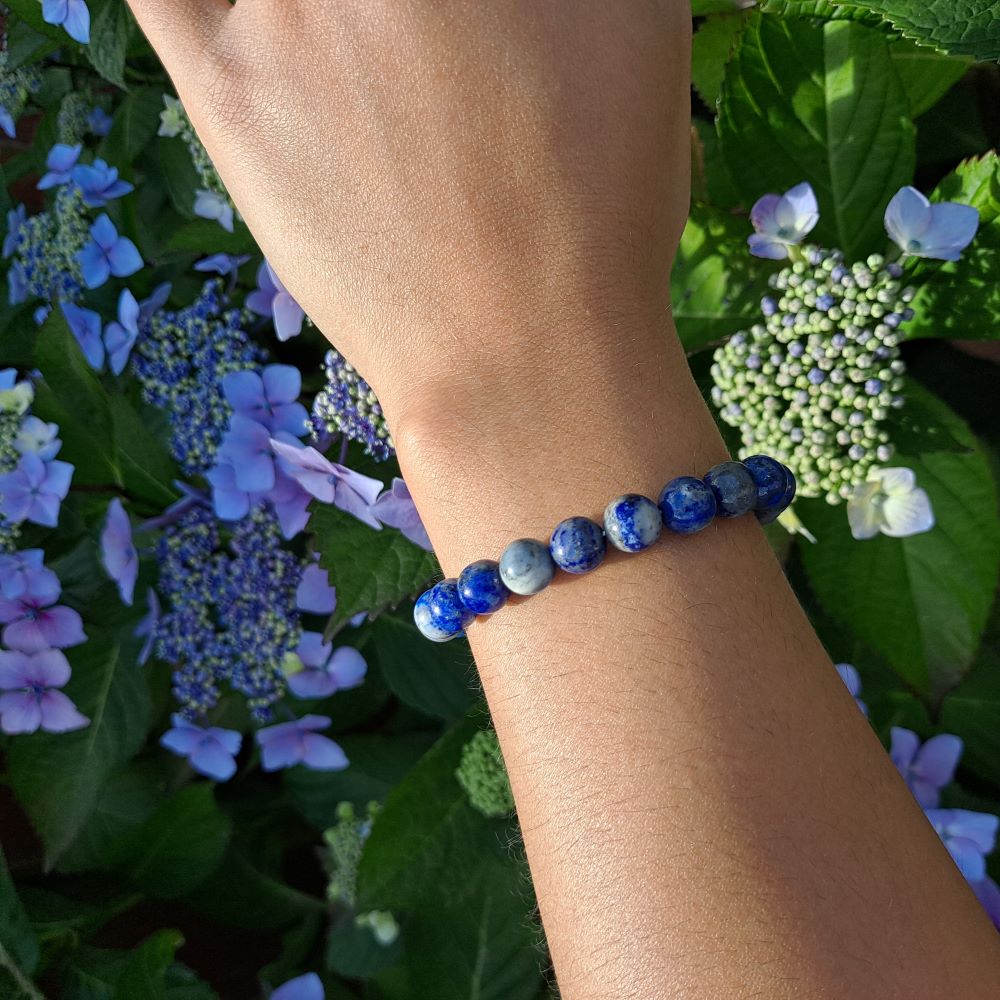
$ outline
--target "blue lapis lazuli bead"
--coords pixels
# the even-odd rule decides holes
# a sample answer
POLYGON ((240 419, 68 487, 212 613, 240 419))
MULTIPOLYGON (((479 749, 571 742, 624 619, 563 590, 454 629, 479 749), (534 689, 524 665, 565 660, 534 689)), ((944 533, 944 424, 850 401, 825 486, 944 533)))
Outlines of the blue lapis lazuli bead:
POLYGON ((603 529, 600 524, 588 518, 578 516, 565 519, 557 525, 550 539, 549 551, 555 564, 566 572, 574 574, 581 574, 589 572, 596 568, 604 559, 607 546, 603 529))
POLYGON ((513 593, 524 596, 533 595, 548 586, 554 576, 555 566, 547 546, 534 539, 521 538, 510 543, 504 551, 499 560, 499 572, 504 585, 513 593))
POLYGON ((797 486, 795 476, 786 466, 782 466, 786 477, 784 490, 777 504, 767 510, 757 512, 758 519, 762 525, 767 525, 775 521, 782 512, 788 508, 794 499, 797 486))
POLYGON ((728 461, 715 466, 705 475, 704 480, 715 496, 719 517, 735 517, 745 514, 754 509, 757 501, 757 489, 756 484, 749 470, 740 462, 728 461))
POLYGON ((653 501, 643 495, 629 494, 618 497, 609 504, 604 513, 604 528, 607 539, 616 549, 628 552, 637 552, 647 548, 656 542, 661 533, 663 524, 659 508, 653 501))
POLYGON ((431 607, 432 588, 420 595, 414 605, 413 618, 418 629, 425 638, 435 642, 446 642, 461 634, 461 629, 453 631, 439 627, 433 622, 431 607))
POLYGON ((491 560, 479 560, 465 567, 458 578, 458 590, 460 598, 466 608, 478 615, 490 614, 501 608, 505 603, 510 593, 500 576, 498 563, 491 560))
POLYGON ((777 506, 783 498, 788 480, 788 472, 780 462, 766 455, 755 455, 743 460, 743 464, 748 470, 754 481, 757 492, 755 507, 756 511, 767 511, 777 506))
POLYGON ((433 626, 456 635, 474 620, 474 614, 466 608, 459 595, 457 582, 454 578, 441 581, 431 589, 429 601, 430 621, 433 626))
POLYGON ((711 489, 701 480, 692 476, 681 476, 673 479, 664 487, 659 498, 659 508, 664 525, 673 532, 684 534, 690 534, 701 530, 708 526, 715 516, 717 507, 715 497, 711 489))

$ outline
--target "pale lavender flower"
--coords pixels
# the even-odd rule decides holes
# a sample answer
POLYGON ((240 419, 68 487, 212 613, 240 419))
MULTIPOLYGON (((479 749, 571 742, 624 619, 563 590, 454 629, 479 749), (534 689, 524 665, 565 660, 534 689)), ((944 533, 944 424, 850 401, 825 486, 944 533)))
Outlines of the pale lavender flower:
POLYGON ((85 285, 91 290, 100 287, 113 275, 117 277, 128 277, 143 268, 143 261, 135 244, 128 238, 120 235, 108 216, 102 213, 90 228, 90 238, 77 255, 85 285))
POLYGON ((281 341, 285 341, 300 334, 305 315, 304 311, 289 293, 267 260, 258 267, 257 278, 258 288, 247 296, 246 304, 249 309, 258 315, 272 319, 277 337, 281 341))
POLYGON ((81 714, 71 700, 60 690, 69 680, 71 673, 69 663, 58 649, 45 649, 32 653, 17 651, 0 651, 0 730, 9 735, 35 732, 39 729, 51 733, 64 733, 88 726, 90 720, 81 714))
POLYGON ((42 12, 43 20, 50 24, 61 25, 70 37, 81 44, 88 44, 90 39, 90 13, 85 0, 42 0, 42 12))
POLYGON ((72 464, 56 460, 45 462, 36 454, 30 452, 22 455, 14 470, 0 476, 0 513, 9 521, 16 524, 26 521, 48 527, 56 527, 61 502, 67 495, 74 469, 72 464))
POLYGON ((131 291, 126 288, 120 293, 118 305, 118 318, 107 325, 103 336, 104 346, 107 353, 108 365, 114 375, 120 375, 127 363, 132 350, 138 338, 139 332, 140 305, 131 291))
POLYGON ((57 143, 51 149, 46 159, 47 171, 38 182, 37 186, 38 190, 45 190, 68 183, 72 178, 72 173, 82 150, 82 144, 70 145, 57 143))
POLYGON ((270 446, 283 462, 285 471, 299 482, 305 490, 322 503, 331 503, 379 531, 382 526, 371 510, 383 486, 382 482, 331 462, 310 446, 302 447, 273 438, 270 446))
POLYGON ((861 688, 861 680, 860 675, 857 670, 853 665, 846 663, 837 663, 835 667, 839 675, 861 711, 866 717, 868 713, 867 704, 860 698, 861 688))
POLYGON ((304 570, 296 592, 296 607, 303 612, 323 615, 332 614, 336 606, 336 589, 329 584, 327 571, 315 563, 310 563, 304 570))
POLYGON ((929 809, 924 812, 964 876, 971 884, 986 878, 985 856, 991 853, 995 846, 1000 817, 990 814, 980 813, 962 809, 929 809))
POLYGON ((16 138, 16 124, 14 119, 10 112, 7 108, 0 106, 0 130, 10 138, 12 139, 16 138))
POLYGON ((294 669, 287 673, 288 687, 296 697, 307 699, 325 698, 340 690, 346 690, 359 686, 365 677, 367 666, 365 659, 355 648, 344 646, 334 651, 331 644, 324 643, 321 633, 304 631, 296 650, 297 663, 292 658, 294 669))
POLYGON ((906 255, 950 261, 956 261, 975 235, 979 224, 979 212, 971 206, 953 202, 931 203, 923 194, 912 187, 904 186, 891 200, 886 209, 884 220, 887 233, 906 255))
POLYGON ((153 588, 147 588, 147 613, 134 630, 134 636, 145 640, 137 661, 140 666, 144 665, 152 654, 156 640, 156 626, 160 618, 161 608, 158 596, 153 588))
POLYGON ((69 302, 61 302, 60 306, 70 331, 77 342, 86 360, 94 370, 99 371, 103 369, 105 358, 105 345, 101 333, 102 324, 101 317, 96 311, 84 308, 69 302))
POLYGON ((87 120, 87 124, 90 131, 95 135, 101 137, 107 136, 110 132, 113 124, 113 118, 105 111, 100 107, 94 107, 88 115, 87 120))
POLYGON ((232 205, 225 196, 215 192, 202 189, 196 192, 196 197, 193 209, 195 215, 208 220, 217 222, 222 228, 231 233, 234 231, 234 210, 232 205))
POLYGON ((287 981, 272 992, 269 1000, 325 1000, 325 992, 321 981, 317 974, 311 972, 287 981))
POLYGON ((90 208, 104 207, 108 201, 124 196, 134 190, 133 184, 119 179, 117 168, 109 166, 103 159, 96 159, 91 165, 79 164, 72 171, 72 179, 80 189, 85 204, 90 208))
POLYGON ((235 757, 241 748, 242 738, 240 732, 214 727, 203 728, 192 723, 178 713, 171 716, 172 727, 160 739, 160 745, 180 756, 187 758, 192 768, 200 774, 220 782, 228 780, 236 771, 235 757))
POLYGON ((119 498, 115 497, 108 504, 105 525, 101 535, 102 562, 111 579, 117 583, 121 599, 126 606, 132 606, 134 591, 139 569, 139 560, 132 538, 131 522, 119 498))
POLYGON ((277 462, 275 468, 275 486, 268 492, 267 497, 279 522, 279 527, 284 538, 291 539, 304 529, 310 518, 309 506, 313 499, 311 495, 303 489, 297 480, 285 473, 277 462))
POLYGON ((383 525, 399 529, 405 537, 416 545, 430 552, 433 548, 404 480, 398 477, 394 477, 391 488, 378 497, 372 509, 375 516, 383 525))
POLYGON ((35 652, 48 648, 66 648, 83 643, 86 639, 79 614, 71 608, 53 604, 57 597, 52 595, 51 590, 37 595, 32 594, 30 589, 15 598, 0 597, 0 623, 5 626, 2 633, 3 643, 12 649, 28 652, 35 652))
POLYGON ((40 598, 51 594, 51 601, 55 601, 62 590, 58 578, 54 572, 43 565, 44 553, 43 549, 28 549, 0 555, 0 594, 8 599, 12 599, 27 595, 40 598))
POLYGON ((237 413, 232 415, 229 427, 218 449, 219 462, 231 462, 235 486, 250 493, 268 492, 275 485, 275 463, 269 430, 261 423, 237 413))
POLYGON ((59 429, 57 424, 44 421, 35 415, 29 415, 23 420, 14 440, 14 447, 21 454, 33 453, 45 462, 51 461, 59 453, 62 443, 58 436, 59 429))
POLYGON ((902 727, 892 727, 890 756, 920 805, 925 809, 936 808, 939 804, 941 790, 953 780, 955 771, 963 751, 963 742, 959 737, 949 734, 938 734, 921 744, 916 733, 902 727))
POLYGON ((348 767, 348 761, 341 747, 329 738, 320 735, 317 731, 328 728, 331 724, 330 718, 314 715, 307 715, 299 719, 258 730, 256 737, 262 756, 262 767, 264 771, 273 771, 301 764, 313 770, 340 770, 348 767))
POLYGON ((7 212, 7 230, 2 247, 2 255, 4 259, 11 257, 16 251, 20 229, 27 219, 27 213, 25 204, 18 204, 17 207, 7 212))
POLYGON ((233 255, 225 253, 216 253, 200 260, 193 265, 194 270, 201 272, 213 272, 225 277, 236 273, 240 267, 251 259, 250 255, 233 255))
POLYGON ((819 218, 818 205, 813 189, 805 181, 781 195, 770 193, 760 198, 751 209, 751 221, 756 232, 747 239, 751 255, 769 259, 783 259, 789 256, 788 247, 800 243, 815 226, 819 218))
POLYGON ((224 395, 236 413, 254 420, 268 428, 274 434, 284 432, 301 437, 309 430, 309 418, 305 407, 297 401, 301 390, 301 372, 291 365, 272 364, 265 367, 260 374, 247 370, 228 373, 222 378, 222 387, 224 395))

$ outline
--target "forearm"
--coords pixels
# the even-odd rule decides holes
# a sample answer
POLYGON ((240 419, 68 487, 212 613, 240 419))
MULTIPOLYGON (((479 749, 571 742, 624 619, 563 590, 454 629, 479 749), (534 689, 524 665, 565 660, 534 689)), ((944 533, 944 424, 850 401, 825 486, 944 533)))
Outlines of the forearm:
MULTIPOLYGON (((507 762, 540 906, 563 995, 569 1000, 616 997, 983 997, 999 975, 994 933, 833 669, 753 519, 718 521, 698 536, 665 538, 643 555, 610 557, 598 571, 580 579, 564 578, 542 593, 472 625, 469 637, 507 762)), ((554 335, 551 372, 510 372, 490 401, 469 385, 455 387, 445 404, 410 412, 397 432, 402 466, 448 576, 476 558, 494 557, 516 536, 547 538, 556 521, 575 513, 598 517, 608 499, 628 490, 653 495, 673 475, 703 472, 726 455, 714 423, 694 388, 667 320, 639 320, 659 329, 628 331, 623 316, 606 339, 587 337, 573 358, 562 357, 554 335)))

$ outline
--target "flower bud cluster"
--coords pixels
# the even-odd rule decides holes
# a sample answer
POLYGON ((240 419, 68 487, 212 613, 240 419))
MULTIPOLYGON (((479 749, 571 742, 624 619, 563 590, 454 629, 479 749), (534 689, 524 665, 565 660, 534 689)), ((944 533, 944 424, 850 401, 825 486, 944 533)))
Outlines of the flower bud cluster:
POLYGON ((468 797, 470 804, 483 815, 496 818, 506 816, 514 811, 514 802, 508 776, 496 734, 492 728, 478 732, 463 748, 460 763, 456 773, 456 778, 468 797))
POLYGON ((874 466, 884 465, 893 455, 886 424, 891 409, 901 407, 904 365, 898 354, 902 325, 912 317, 913 289, 901 286, 902 267, 875 254, 853 265, 845 264, 842 253, 806 246, 802 257, 770 278, 774 293, 761 301, 764 322, 735 334, 714 353, 711 396, 724 422, 740 431, 740 457, 766 452, 785 464, 796 474, 800 496, 823 497, 833 505, 848 497, 874 466))
POLYGON ((312 416, 314 431, 318 437, 326 433, 342 433, 350 439, 364 445, 366 453, 381 461, 394 455, 393 443, 378 400, 373 391, 352 366, 335 350, 330 350, 325 357, 324 368, 327 381, 325 387, 315 397, 312 416))
POLYGON ((0 117, 3 129, 12 138, 14 134, 14 124, 24 109, 29 97, 40 88, 42 80, 41 73, 37 66, 9 68, 9 56, 5 46, 0 51, 0 117))
POLYGON ((203 473, 213 466, 218 445, 228 426, 231 409, 222 392, 221 380, 227 373, 256 367, 263 360, 263 351, 252 343, 244 329, 248 317, 242 310, 229 308, 220 279, 207 281, 195 302, 180 310, 158 309, 140 325, 140 335, 132 359, 133 371, 143 387, 143 399, 168 413, 171 424, 171 453, 187 475, 203 473))
POLYGON ((327 897, 332 902, 339 902, 352 907, 355 901, 357 876, 363 848, 379 810, 379 805, 375 802, 368 803, 362 814, 358 815, 353 804, 349 802, 340 802, 337 807, 337 822, 323 833, 325 846, 324 865, 328 875, 327 897))
POLYGON ((57 117, 57 142, 72 146, 82 142, 89 130, 90 103, 84 93, 74 90, 67 94, 62 100, 57 117))

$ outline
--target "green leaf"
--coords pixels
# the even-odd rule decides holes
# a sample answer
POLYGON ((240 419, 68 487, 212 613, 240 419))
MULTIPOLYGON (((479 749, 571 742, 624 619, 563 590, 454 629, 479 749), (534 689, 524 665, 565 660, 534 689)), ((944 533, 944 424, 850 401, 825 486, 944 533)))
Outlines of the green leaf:
POLYGON ((309 527, 315 534, 321 565, 329 571, 329 580, 337 589, 337 606, 330 624, 334 629, 362 611, 374 613, 396 605, 408 598, 416 596, 440 571, 435 557, 406 539, 399 531, 389 528, 377 531, 334 506, 314 503, 309 527))
POLYGON ((121 474, 122 484, 129 493, 146 501, 158 510, 177 500, 177 492, 172 483, 178 472, 161 439, 149 431, 155 417, 159 414, 129 400, 123 396, 115 395, 108 399, 113 428, 113 433, 121 474))
POLYGON ((77 44, 70 38, 60 26, 51 25, 44 21, 42 14, 42 6, 39 0, 6 0, 5 5, 16 18, 23 21, 36 31, 63 44, 73 46, 77 44))
POLYGON ((721 15, 707 19, 695 32, 692 43, 692 57, 691 68, 693 85, 701 98, 709 108, 714 109, 719 96, 726 67, 747 18, 746 13, 721 15))
POLYGON ((736 13, 752 5, 752 0, 692 0, 692 13, 693 17, 707 16, 715 14, 736 13))
POLYGON ((453 721, 465 714, 478 697, 478 679, 467 643, 456 641, 445 644, 432 644, 422 639, 408 610, 405 617, 388 614, 381 615, 369 625, 363 648, 366 658, 376 664, 390 689, 403 702, 429 715, 453 721))
POLYGON ((919 45, 906 39, 895 39, 889 49, 893 63, 910 103, 910 116, 915 119, 930 109, 961 79, 972 62, 971 58, 951 56, 919 45))
POLYGON ((1000 271, 1000 157, 992 152, 980 158, 964 161, 940 183, 932 197, 932 201, 956 201, 973 206, 979 211, 980 223, 977 234, 959 262, 924 265, 918 277, 923 282, 913 303, 915 318, 905 326, 907 337, 952 337, 962 339, 996 339, 1000 334, 1000 283, 996 280, 1000 271))
POLYGON ((371 801, 383 801, 395 786, 402 780, 433 742, 433 734, 419 731, 402 733, 370 733, 345 736, 338 739, 349 759, 351 766, 341 772, 319 772, 300 767, 287 770, 282 777, 293 802, 305 818, 321 831, 337 823, 337 805, 347 800, 360 807, 371 801))
POLYGON ((885 18, 899 31, 918 42, 956 54, 970 55, 981 60, 1000 60, 1000 8, 994 0, 964 0, 959 7, 954 0, 851 0, 852 5, 866 8, 885 18))
POLYGON ((15 69, 33 62, 38 62, 60 46, 58 40, 35 29, 25 21, 15 17, 9 25, 7 43, 8 69, 15 69))
POLYGON ((939 451, 894 456, 891 465, 913 468, 919 486, 928 492, 937 523, 930 531, 897 540, 883 535, 860 542, 851 537, 843 504, 832 508, 821 500, 797 504, 799 515, 819 541, 800 547, 812 589, 832 617, 883 656, 895 672, 919 692, 937 699, 960 681, 972 662, 995 594, 1000 567, 1000 526, 996 514, 997 497, 988 457, 964 423, 945 405, 912 380, 903 391, 907 400, 919 400, 922 411, 936 413, 936 421, 969 450, 965 452, 939 451))
POLYGON ((43 842, 48 868, 55 864, 80 833, 96 807, 109 776, 139 749, 149 728, 150 701, 145 676, 136 666, 137 646, 134 640, 123 641, 119 636, 88 626, 88 642, 67 652, 74 673, 65 691, 90 720, 89 726, 76 732, 54 735, 38 733, 13 740, 8 755, 11 784, 43 842))
POLYGON ((35 362, 45 377, 37 386, 33 411, 43 419, 58 423, 63 445, 59 458, 75 464, 73 485, 121 485, 112 427, 113 423, 107 393, 85 359, 60 310, 55 308, 36 335, 35 362))
POLYGON ((116 1000, 135 1000, 140 997, 144 1000, 166 1000, 166 974, 174 959, 175 954, 185 940, 178 930, 163 930, 153 934, 132 951, 117 981, 114 996, 116 1000))
POLYGON ((696 352, 760 319, 759 305, 761 296, 766 292, 767 264, 750 257, 745 238, 752 230, 747 219, 729 215, 703 205, 694 205, 682 235, 671 276, 672 313, 681 341, 688 353, 696 352))
POLYGON ((870 26, 877 27, 884 23, 881 16, 853 3, 843 3, 838 0, 761 0, 759 7, 763 12, 780 16, 813 17, 825 20, 853 20, 860 21, 870 26))
POLYGON ((231 822, 215 803, 213 784, 200 782, 181 789, 168 799, 139 827, 129 834, 119 850, 117 859, 133 880, 148 894, 158 898, 174 898, 192 891, 218 868, 226 851, 231 832, 231 822))
POLYGON ((124 97, 114 114, 111 130, 100 145, 100 155, 113 165, 124 171, 128 169, 139 154, 155 137, 159 124, 159 114, 163 107, 162 90, 151 87, 135 88, 124 97))
POLYGON ((234 233, 229 233, 217 223, 209 220, 197 219, 186 223, 172 233, 167 241, 166 249, 176 251, 187 251, 203 254, 222 252, 233 254, 258 253, 257 244, 245 224, 238 221, 234 223, 234 233))
POLYGON ((125 59, 131 25, 131 16, 123 0, 106 0, 93 17, 90 43, 84 48, 92 65, 103 78, 123 90, 128 90, 124 80, 125 59))
POLYGON ((532 900, 526 897, 526 868, 507 848, 512 829, 506 821, 488 820, 471 808, 454 775, 463 747, 483 723, 476 712, 449 732, 392 792, 376 820, 362 856, 358 884, 358 910, 385 909, 404 911, 402 930, 404 953, 398 966, 377 978, 386 1000, 429 995, 442 1000, 533 1000, 539 988, 541 951, 538 947, 538 929, 532 925, 532 900))
POLYGON ((38 966, 39 952, 38 943, 19 898, 0 847, 0 988, 3 996, 15 1000, 43 1000, 42 994, 31 984, 31 977, 38 966))
POLYGON ((849 259, 885 246, 882 216, 891 196, 912 178, 915 157, 914 128, 908 117, 910 103, 889 54, 889 43, 879 32, 852 21, 815 22, 792 18, 786 20, 757 14, 750 20, 736 55, 728 66, 721 97, 718 127, 724 154, 735 182, 749 203, 768 191, 781 192, 805 180, 813 185, 822 213, 812 238, 841 248, 849 259))
POLYGON ((1000 653, 985 642, 976 664, 963 683, 946 697, 941 708, 940 729, 960 736, 964 742, 963 767, 975 771, 978 775, 1000 786, 1000 776, 997 772, 997 762, 1000 758, 1000 653))

